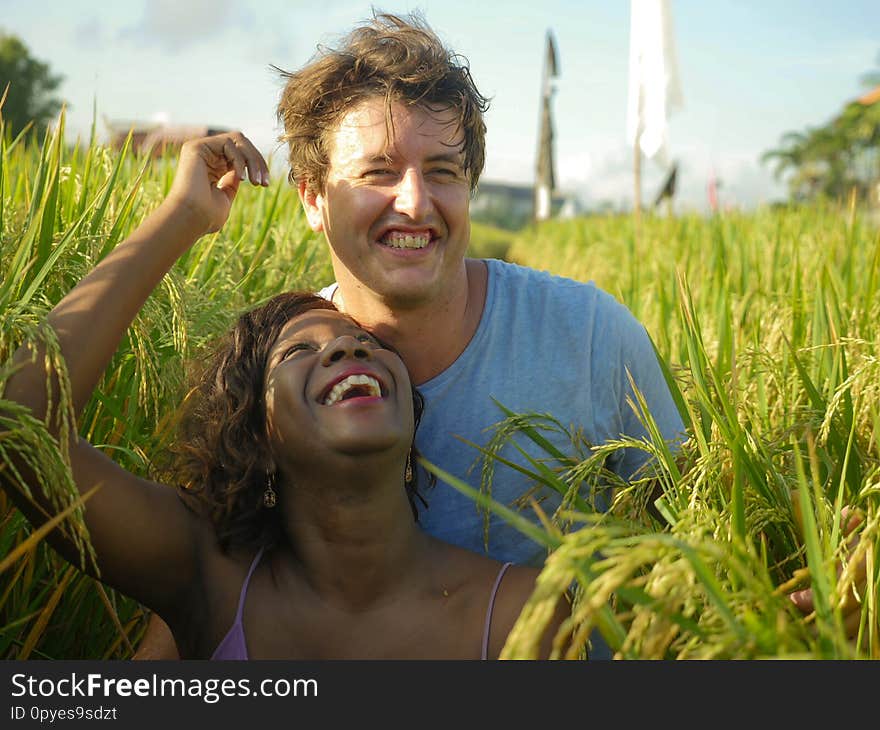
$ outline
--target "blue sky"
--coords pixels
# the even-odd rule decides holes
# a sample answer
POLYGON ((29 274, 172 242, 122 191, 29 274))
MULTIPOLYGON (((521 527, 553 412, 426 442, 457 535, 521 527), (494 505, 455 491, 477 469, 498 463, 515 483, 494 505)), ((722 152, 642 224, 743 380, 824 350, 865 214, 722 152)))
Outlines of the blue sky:
MULTIPOLYGON (((370 14, 371 3, 340 0, 307 3, 296 0, 153 0, 102 2, 96 0, 0 0, 0 27, 21 37, 35 55, 66 77, 60 92, 69 103, 68 130, 87 135, 96 99, 99 135, 106 132, 101 120, 157 120, 240 128, 281 164, 274 111, 281 85, 269 64, 293 70, 309 60, 319 43, 328 44, 370 14)), ((713 169, 721 182, 720 202, 748 207, 784 196, 785 189, 760 162, 760 154, 777 144, 783 133, 825 123, 848 101, 864 92, 859 77, 880 67, 880 8, 879 0, 712 0, 671 0, 684 106, 669 119, 669 153, 680 162, 678 207, 702 209, 706 204, 706 182, 713 169)), ((544 41, 548 28, 555 34, 561 71, 553 101, 558 181, 561 188, 591 203, 629 204, 632 198, 632 153, 625 136, 629 50, 629 2, 625 0, 390 1, 375 6, 394 13, 418 9, 446 42, 469 59, 476 85, 493 100, 488 116, 486 180, 533 181, 544 41)), ((649 160, 644 165, 644 199, 652 198, 666 171, 649 160)))

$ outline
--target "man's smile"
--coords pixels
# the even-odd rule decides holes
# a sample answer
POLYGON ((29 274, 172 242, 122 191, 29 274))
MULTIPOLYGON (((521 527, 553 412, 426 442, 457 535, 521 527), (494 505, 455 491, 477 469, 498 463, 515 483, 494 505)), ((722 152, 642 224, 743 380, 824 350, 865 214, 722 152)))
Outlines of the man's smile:
POLYGON ((403 249, 423 249, 437 237, 432 229, 408 230, 394 228, 387 231, 380 236, 379 243, 392 248, 403 249))

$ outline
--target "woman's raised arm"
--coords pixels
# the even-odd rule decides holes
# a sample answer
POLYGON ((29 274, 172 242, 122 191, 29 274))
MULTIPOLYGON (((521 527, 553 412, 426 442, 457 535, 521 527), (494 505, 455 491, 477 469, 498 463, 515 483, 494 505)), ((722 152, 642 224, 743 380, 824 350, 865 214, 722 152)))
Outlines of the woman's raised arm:
MULTIPOLYGON (((78 417, 135 316, 175 261, 203 235, 220 229, 226 221, 240 182, 248 176, 253 185, 268 185, 268 169, 262 155, 243 134, 235 132, 189 141, 183 145, 170 194, 125 241, 116 247, 53 308, 47 321, 55 332, 67 366, 73 406, 78 417)), ((154 608, 193 576, 193 518, 171 489, 131 475, 74 434, 69 434, 71 463, 77 488, 83 494, 97 484, 104 485, 85 505, 85 519, 97 556, 102 579, 154 608)), ((46 422, 54 436, 59 436, 59 420, 47 400, 47 374, 39 343, 25 342, 14 355, 15 372, 8 380, 2 397, 28 407, 34 416, 46 422)), ((46 519, 16 489, 7 489, 17 504, 36 525, 46 519)), ((38 479, 22 464, 15 464, 33 486, 34 499, 49 513, 49 502, 38 492, 38 479)), ((72 562, 75 553, 57 536, 49 542, 72 562)))

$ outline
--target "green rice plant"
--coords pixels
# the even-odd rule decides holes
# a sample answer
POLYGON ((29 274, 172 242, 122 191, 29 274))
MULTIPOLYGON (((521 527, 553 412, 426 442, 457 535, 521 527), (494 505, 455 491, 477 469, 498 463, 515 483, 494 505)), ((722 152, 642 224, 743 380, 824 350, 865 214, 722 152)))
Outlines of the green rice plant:
MULTIPOLYGON (((225 229, 198 242, 175 266, 134 321, 78 422, 80 434, 134 473, 150 476, 171 435, 175 412, 185 393, 187 367, 213 338, 226 331, 238 313, 286 289, 316 288, 333 279, 325 247, 309 230, 295 193, 280 179, 261 192, 243 184, 225 229)), ((60 390, 52 395, 71 419, 64 364, 50 330, 41 324, 50 308, 110 250, 129 235, 168 192, 177 156, 172 152, 157 158, 133 151, 129 138, 119 150, 97 144, 93 125, 90 141, 69 146, 64 141, 64 114, 40 145, 32 139, 11 140, 0 132, 0 393, 11 372, 10 356, 24 340, 48 344, 47 370, 59 375, 60 390)), ((130 657, 145 627, 147 615, 139 605, 68 566, 42 539, 45 531, 35 530, 0 492, 0 658, 121 658, 130 657)), ((93 559, 82 519, 82 503, 73 487, 65 443, 58 443, 42 424, 14 404, 0 400, 0 468, 4 478, 25 487, 15 473, 15 458, 36 467, 43 487, 66 517, 59 526, 80 547, 82 566, 93 559)))
MULTIPOLYGON (((622 300, 648 328, 690 436, 676 451, 664 443, 637 392, 633 404, 651 437, 594 445, 547 413, 518 414, 499 407, 499 427, 486 447, 462 444, 483 460, 478 485, 465 484, 426 464, 488 511, 499 512, 547 550, 546 567, 505 648, 504 657, 534 657, 540 630, 563 591, 573 595, 572 616, 557 638, 556 657, 589 657, 591 632, 597 631, 620 658, 879 658, 877 540, 880 516, 880 361, 878 355, 880 235, 853 211, 822 206, 713 217, 645 218, 637 236, 630 220, 610 217, 548 222, 518 235, 475 226, 471 249, 598 284, 622 300), (527 494, 516 505, 499 505, 490 496, 500 447, 509 441, 536 445, 547 458, 529 457, 521 468, 533 483, 561 494, 561 508, 546 516, 527 494), (626 485, 605 469, 605 458, 617 448, 640 448, 653 458, 654 467, 626 485), (861 595, 861 622, 856 642, 844 637, 840 606, 856 585, 861 595), (803 619, 786 594, 809 583, 815 592, 815 615, 803 619), (854 540, 839 527, 845 506, 860 510, 864 522, 854 540), (860 582, 844 558, 847 550, 864 560, 866 578, 860 582), (547 436, 563 432, 570 449, 553 449, 547 436), (537 509, 538 525, 523 519, 521 509, 537 509)), ((203 239, 181 258, 139 314, 78 421, 79 433, 137 474, 150 475, 172 436, 176 407, 185 394, 187 366, 214 336, 226 330, 238 312, 286 289, 320 287, 333 279, 324 245, 309 231, 295 193, 278 179, 265 191, 243 186, 224 230, 203 239)), ((113 150, 95 141, 63 143, 63 118, 43 140, 0 138, 0 389, 11 373, 10 356, 23 340, 47 343, 47 368, 61 378, 52 398, 68 403, 62 360, 43 321, 47 311, 165 197, 174 175, 174 154, 153 158, 125 146, 113 150)), ((147 619, 140 606, 69 567, 0 492, 0 658, 127 658, 137 644, 147 619)), ((0 477, 15 482, 16 458, 35 466, 64 519, 59 525, 80 545, 82 565, 91 560, 79 499, 71 484, 66 446, 15 404, 0 401, 0 477)))
MULTIPOLYGON (((503 409, 494 440, 483 451, 483 475, 491 475, 502 444, 518 439, 535 443, 547 458, 529 458, 528 476, 535 485, 566 494, 566 508, 540 520, 545 528, 535 540, 549 551, 537 588, 509 638, 503 657, 533 658, 550 610, 563 592, 574 592, 572 618, 557 636, 556 656, 578 659, 596 629, 619 658, 880 658, 880 615, 877 610, 880 499, 878 446, 878 307, 874 291, 880 234, 830 207, 712 218, 647 219, 638 240, 627 220, 605 218, 549 223, 528 232, 510 248, 513 259, 597 284, 614 293, 640 317, 652 337, 690 438, 673 452, 660 435, 638 392, 632 405, 650 437, 643 441, 624 439, 598 447, 569 432, 570 454, 546 447, 539 436, 553 414, 516 414, 503 409), (652 468, 625 486, 603 472, 604 457, 617 448, 639 448, 650 454, 652 468), (847 640, 841 610, 853 590, 860 595, 860 625, 855 640, 847 640), (813 590, 815 612, 804 619, 786 594, 808 584, 813 590), (608 511, 581 508, 599 482, 615 490, 608 511), (860 510, 864 522, 853 536, 841 529, 845 506, 860 510), (861 562, 867 575, 859 582, 855 567, 861 562)), ((491 479, 483 479, 481 491, 436 470, 442 479, 522 529, 523 517, 491 499, 491 479)))

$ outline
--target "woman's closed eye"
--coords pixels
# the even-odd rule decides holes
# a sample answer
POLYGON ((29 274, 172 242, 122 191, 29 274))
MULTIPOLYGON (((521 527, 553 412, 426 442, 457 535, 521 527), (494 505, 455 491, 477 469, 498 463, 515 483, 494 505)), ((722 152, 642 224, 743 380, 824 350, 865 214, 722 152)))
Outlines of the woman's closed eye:
POLYGON ((318 348, 314 344, 306 342, 297 342, 286 348, 282 353, 278 362, 282 362, 298 352, 307 351, 317 351, 318 348))
POLYGON ((379 348, 382 348, 382 345, 377 341, 375 337, 367 333, 362 333, 355 336, 358 341, 363 343, 372 345, 379 348))

